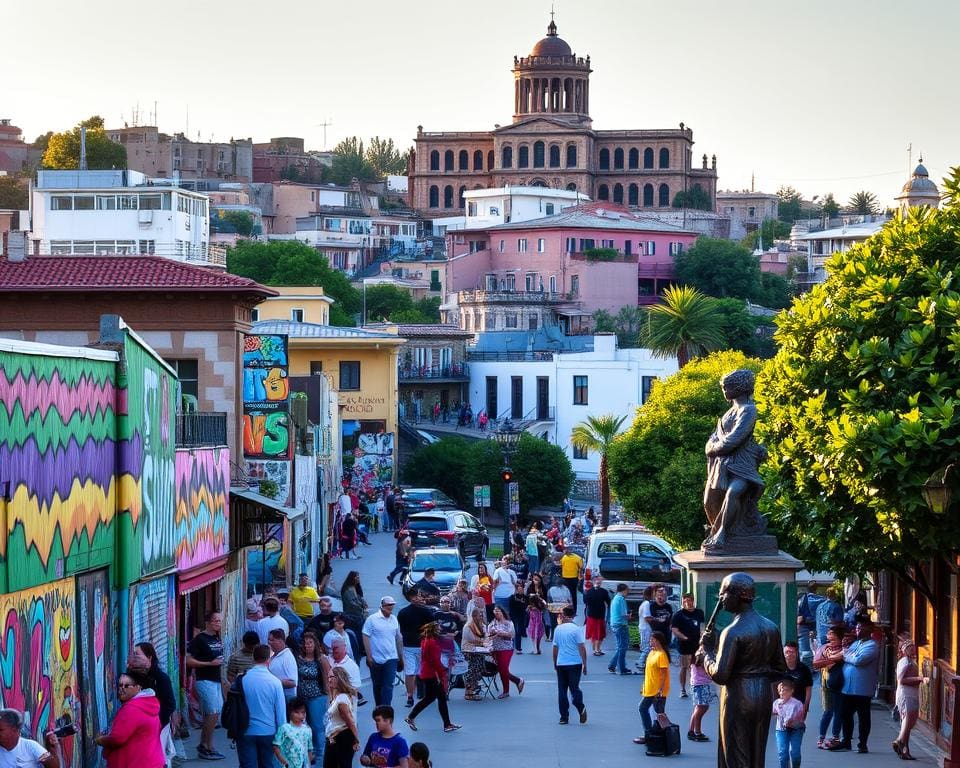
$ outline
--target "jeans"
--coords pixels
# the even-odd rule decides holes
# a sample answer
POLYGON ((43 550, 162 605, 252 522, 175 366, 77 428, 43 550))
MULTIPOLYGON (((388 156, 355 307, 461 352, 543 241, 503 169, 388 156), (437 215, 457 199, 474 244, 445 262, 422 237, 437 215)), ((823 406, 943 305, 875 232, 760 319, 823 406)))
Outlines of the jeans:
POLYGON ((423 680, 425 693, 424 697, 420 699, 410 711, 408 716, 411 721, 415 719, 423 710, 436 700, 438 705, 438 709, 445 728, 451 725, 448 708, 446 694, 440 681, 434 678, 423 680))
POLYGON ((855 714, 858 720, 858 746, 866 748, 871 728, 871 696, 843 694, 841 698, 841 712, 843 732, 843 744, 852 745, 853 721, 855 714))
POLYGON ((578 609, 578 591, 579 579, 575 576, 570 578, 563 578, 562 581, 568 588, 570 592, 575 617, 578 609))
POLYGON ((574 708, 579 712, 584 711, 584 705, 582 692, 579 687, 582 670, 580 663, 575 665, 562 665, 556 667, 558 687, 558 700, 561 719, 567 720, 569 716, 569 707, 568 692, 574 708))
POLYGON ((649 711, 652 706, 657 715, 665 712, 666 697, 648 696, 642 698, 639 707, 639 712, 645 733, 651 729, 653 724, 649 711))
POLYGON ((275 737, 268 735, 261 736, 241 736, 237 742, 237 751, 240 768, 273 768, 274 762, 273 741, 275 737))
POLYGON ((617 670, 622 673, 626 673, 628 671, 626 667, 626 655, 629 645, 629 630, 627 625, 618 625, 612 627, 616 643, 616 650, 612 658, 608 667, 609 671, 617 670))
POLYGON ((801 727, 797 728, 790 728, 783 730, 776 730, 775 732, 779 761, 779 768, 800 768, 801 762, 801 758, 800 749, 805 729, 801 727))
POLYGON ((842 695, 840 692, 827 689, 822 689, 821 694, 822 701, 824 705, 819 727, 819 734, 821 738, 825 737, 832 720, 832 737, 838 740, 840 736, 842 715, 840 709, 840 700, 842 695))
POLYGON ((644 674, 647 657, 651 649, 650 645, 651 633, 650 629, 640 629, 640 657, 638 663, 642 674, 644 674))
POLYGON ((371 671, 371 679, 375 705, 392 705, 392 695, 398 664, 398 659, 389 659, 382 663, 372 662, 371 671))
POLYGON ((387 578, 392 583, 395 577, 399 574, 403 577, 408 569, 408 563, 406 558, 396 554, 395 561, 395 568, 390 573, 387 578))
POLYGON ((325 695, 306 699, 308 721, 313 733, 313 748, 314 756, 318 764, 322 765, 326 741, 324 731, 324 721, 329 698, 325 695))
POLYGON ((540 568, 540 562, 539 555, 528 555, 528 572, 530 576, 531 582, 534 574, 538 572, 540 568))

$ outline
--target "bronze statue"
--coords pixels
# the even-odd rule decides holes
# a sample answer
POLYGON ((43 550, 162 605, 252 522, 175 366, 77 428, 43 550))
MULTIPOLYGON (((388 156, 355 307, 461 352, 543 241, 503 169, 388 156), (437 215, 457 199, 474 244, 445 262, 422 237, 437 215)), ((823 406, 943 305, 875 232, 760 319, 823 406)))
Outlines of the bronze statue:
POLYGON ((749 369, 739 369, 728 374, 721 379, 721 389, 732 406, 719 420, 705 447, 707 458, 707 481, 704 493, 704 507, 708 522, 708 535, 702 545, 703 552, 718 554, 774 554, 778 551, 775 537, 766 534, 766 521, 758 510, 758 502, 765 486, 757 468, 766 457, 766 450, 752 438, 757 417, 753 395, 755 376, 749 369))
POLYGON ((706 671, 721 688, 720 701, 718 759, 718 768, 763 768, 773 700, 772 683, 786 672, 786 667, 779 630, 774 623, 755 612, 752 605, 755 595, 754 581, 747 573, 731 573, 722 581, 719 596, 722 608, 736 615, 731 624, 721 631, 718 650, 713 627, 716 610, 702 636, 698 654, 706 671))

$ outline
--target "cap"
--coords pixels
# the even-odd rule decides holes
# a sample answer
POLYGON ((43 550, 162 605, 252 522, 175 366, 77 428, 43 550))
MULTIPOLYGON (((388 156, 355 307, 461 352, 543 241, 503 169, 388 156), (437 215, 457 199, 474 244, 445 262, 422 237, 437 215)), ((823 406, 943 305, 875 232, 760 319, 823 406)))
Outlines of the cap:
POLYGON ((396 603, 395 599, 391 595, 386 595, 381 598, 380 605, 395 605, 396 603))

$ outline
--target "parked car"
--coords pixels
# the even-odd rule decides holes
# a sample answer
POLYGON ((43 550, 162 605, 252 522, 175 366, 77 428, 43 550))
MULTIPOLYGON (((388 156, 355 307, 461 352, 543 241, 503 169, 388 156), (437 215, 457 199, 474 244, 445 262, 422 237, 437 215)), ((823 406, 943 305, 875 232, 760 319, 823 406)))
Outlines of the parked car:
POLYGON ((436 510, 457 509, 457 503, 441 491, 433 488, 403 488, 401 501, 402 507, 402 512, 406 515, 436 510))
POLYGON ((674 549, 668 543, 642 526, 634 524, 610 525, 606 530, 597 532, 590 537, 585 564, 585 578, 590 579, 594 574, 603 577, 603 585, 611 594, 615 593, 617 583, 622 582, 629 586, 627 601, 633 604, 641 602, 644 588, 655 583, 664 583, 668 589, 668 600, 675 608, 679 608, 679 596, 682 580, 682 568, 673 562, 674 549))
POLYGON ((409 516, 405 527, 411 538, 412 545, 417 549, 435 547, 451 547, 457 549, 463 557, 475 556, 479 559, 485 559, 489 543, 486 528, 472 515, 458 509, 419 513, 409 516))
POLYGON ((443 547, 423 550, 415 552, 410 568, 402 582, 402 590, 404 597, 408 599, 416 583, 423 578, 426 569, 433 568, 435 572, 434 582, 442 596, 454 590, 459 579, 464 577, 470 566, 465 560, 458 549, 451 547, 443 547))

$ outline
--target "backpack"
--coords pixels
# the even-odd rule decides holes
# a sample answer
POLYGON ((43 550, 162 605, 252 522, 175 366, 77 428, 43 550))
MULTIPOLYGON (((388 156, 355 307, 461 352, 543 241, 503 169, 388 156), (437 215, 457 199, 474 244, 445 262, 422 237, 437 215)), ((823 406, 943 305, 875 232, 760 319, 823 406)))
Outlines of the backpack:
POLYGON ((242 684, 245 673, 241 673, 235 679, 228 690, 226 699, 221 712, 221 724, 230 739, 236 741, 246 732, 250 721, 250 714, 242 684))

